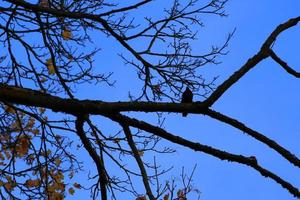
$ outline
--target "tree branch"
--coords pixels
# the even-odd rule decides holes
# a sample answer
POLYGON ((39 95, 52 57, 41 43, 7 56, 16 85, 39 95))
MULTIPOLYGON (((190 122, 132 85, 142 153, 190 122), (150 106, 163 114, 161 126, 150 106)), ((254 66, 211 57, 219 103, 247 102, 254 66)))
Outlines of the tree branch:
POLYGON ((192 142, 181 137, 172 134, 159 127, 152 125, 142 121, 119 114, 115 114, 111 115, 107 115, 108 118, 119 123, 125 123, 131 126, 145 131, 153 134, 174 143, 187 147, 193 150, 203 152, 207 154, 211 155, 222 160, 227 160, 227 161, 239 163, 251 167, 257 171, 263 176, 271 178, 273 180, 289 191, 290 193, 299 198, 300 198, 300 193, 298 189, 291 184, 282 179, 282 178, 262 167, 258 164, 256 159, 254 156, 246 157, 242 155, 238 155, 229 153, 228 152, 219 150, 206 145, 203 145, 199 143, 192 142))
POLYGON ((271 33, 262 46, 259 52, 251 58, 237 71, 232 75, 225 81, 207 98, 205 102, 207 103, 209 107, 215 103, 226 91, 242 77, 250 70, 254 67, 260 62, 269 56, 269 51, 271 47, 271 46, 275 41, 279 34, 288 29, 296 25, 300 20, 300 15, 299 17, 293 18, 282 24, 281 24, 271 33))
POLYGON ((281 146, 273 140, 272 140, 260 133, 248 127, 244 124, 235 119, 229 117, 213 110, 212 109, 209 109, 203 113, 213 118, 230 125, 246 133, 257 140, 265 144, 277 152, 291 163, 300 168, 300 160, 293 154, 292 153, 281 146))
POLYGON ((145 168, 142 160, 140 156, 139 155, 138 149, 136 148, 134 140, 133 140, 131 132, 129 126, 123 123, 120 123, 120 124, 122 127, 126 136, 127 141, 132 151, 134 157, 140 169, 141 174, 146 192, 150 200, 155 200, 155 198, 151 190, 151 189, 150 185, 148 181, 148 177, 147 172, 145 168))
POLYGON ((84 116, 78 115, 76 120, 75 123, 77 134, 80 138, 83 144, 83 145, 88 152, 91 157, 96 165, 98 170, 100 186, 101 190, 101 199, 103 200, 107 200, 107 194, 106 187, 108 182, 106 173, 104 168, 103 161, 102 161, 93 147, 90 143, 89 139, 86 136, 83 128, 84 122, 84 116))
POLYGON ((269 54, 273 60, 279 64, 286 72, 292 75, 297 78, 300 78, 300 72, 298 72, 293 69, 285 62, 279 57, 278 57, 274 51, 270 49, 269 52, 269 54))
POLYGON ((123 12, 131 10, 136 9, 154 0, 143 0, 143 1, 136 3, 136 4, 121 8, 112 10, 104 13, 99 14, 99 17, 111 15, 119 12, 123 12))
POLYGON ((71 114, 77 113, 81 113, 98 114, 109 112, 135 111, 150 112, 168 112, 181 113, 184 111, 190 113, 202 113, 206 109, 206 105, 200 102, 198 103, 168 103, 146 102, 106 102, 89 100, 67 99, 62 98, 34 90, 21 88, 7 85, 0 83, 0 101, 8 102, 30 106, 44 107, 50 109, 51 109, 55 112, 63 112, 71 114))

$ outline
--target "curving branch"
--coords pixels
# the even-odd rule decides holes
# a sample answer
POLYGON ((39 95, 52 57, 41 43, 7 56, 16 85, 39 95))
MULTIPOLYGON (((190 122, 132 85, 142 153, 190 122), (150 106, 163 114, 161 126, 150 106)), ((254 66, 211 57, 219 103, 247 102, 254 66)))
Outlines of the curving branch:
POLYGON ((279 57, 277 55, 274 51, 270 49, 269 52, 270 57, 276 62, 288 73, 297 78, 300 78, 300 72, 295 71, 293 68, 292 68, 285 62, 279 57))
POLYGON ((292 194, 296 197, 300 198, 300 193, 298 189, 294 186, 275 174, 260 166, 254 156, 247 157, 240 155, 233 154, 213 148, 209 146, 187 140, 179 136, 176 136, 159 127, 149 124, 143 121, 128 117, 124 115, 118 114, 113 114, 111 115, 107 115, 108 118, 119 123, 125 123, 130 126, 140 129, 158 136, 176 144, 187 147, 195 151, 199 151, 213 156, 222 160, 226 160, 230 162, 235 162, 241 164, 246 165, 254 169, 258 172, 265 177, 269 177, 276 182, 286 189, 292 194))
POLYGON ((291 163, 300 168, 300 159, 283 147, 281 146, 275 141, 252 129, 248 127, 244 124, 235 119, 232 118, 221 113, 215 111, 211 109, 209 109, 203 113, 215 119, 230 125, 248 134, 248 135, 265 144, 274 150, 291 163))
POLYGON ((290 19, 284 23, 279 25, 268 37, 262 46, 259 52, 248 60, 243 66, 226 80, 219 86, 217 88, 205 101, 209 106, 212 106, 224 93, 250 70, 263 60, 270 56, 270 52, 272 56, 272 51, 270 51, 272 45, 275 41, 278 36, 284 31, 292 27, 297 25, 300 20, 300 16, 295 18, 290 19))
POLYGON ((98 172, 99 176, 99 180, 101 191, 101 199, 103 200, 107 200, 107 191, 106 189, 108 182, 105 168, 104 167, 103 162, 100 158, 97 153, 94 149, 90 142, 90 141, 85 134, 83 127, 85 119, 84 120, 84 116, 80 115, 77 115, 77 118, 75 122, 75 127, 77 131, 77 134, 81 140, 83 144, 83 145, 90 155, 97 167, 98 172))

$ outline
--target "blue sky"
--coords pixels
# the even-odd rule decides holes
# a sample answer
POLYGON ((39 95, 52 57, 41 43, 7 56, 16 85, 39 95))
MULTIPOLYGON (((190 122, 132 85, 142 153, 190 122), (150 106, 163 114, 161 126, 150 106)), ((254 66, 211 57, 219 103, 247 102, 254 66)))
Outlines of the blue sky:
MULTIPOLYGON (((228 91, 224 95, 213 107, 216 110, 239 120, 254 129, 275 140, 280 144, 300 157, 299 143, 300 135, 300 113, 298 107, 300 96, 299 92, 300 86, 300 81, 288 74, 268 58, 253 69, 228 91)), ((292 17, 299 16, 300 2, 293 0, 280 1, 258 0, 230 0, 225 11, 230 15, 226 18, 212 17, 203 17, 205 27, 199 31, 199 40, 193 43, 195 52, 200 51, 211 44, 221 44, 229 33, 236 27, 236 32, 229 45, 229 54, 221 58, 222 64, 215 66, 207 66, 203 68, 203 72, 209 78, 219 75, 217 82, 219 84, 240 67, 253 55, 257 52, 263 42, 276 26, 292 17)), ((293 200, 293 196, 280 186, 270 179, 262 177, 259 173, 250 168, 237 164, 219 160, 211 156, 193 152, 186 148, 175 146, 166 141, 166 145, 174 146, 178 150, 176 154, 159 158, 167 166, 176 166, 167 176, 178 176, 183 165, 188 172, 197 164, 197 169, 194 176, 194 184, 201 192, 201 200, 229 199, 258 200, 268 199, 279 200, 293 200)), ((227 125, 204 116, 190 115, 186 118, 182 118, 180 114, 165 114, 165 126, 168 131, 194 141, 234 153, 248 156, 255 155, 261 165, 276 173, 289 182, 300 188, 300 181, 299 170, 283 159, 275 152, 241 132, 227 125)), ((128 91, 136 92, 140 83, 136 81, 135 71, 129 66, 124 66, 123 62, 115 54, 125 51, 120 46, 116 45, 114 39, 97 40, 103 49, 95 58, 100 71, 114 71, 113 78, 118 80, 113 88, 103 86, 88 86, 78 87, 78 93, 81 98, 101 99, 107 101, 128 101, 128 91), (92 90, 100 92, 88 92, 92 90)), ((278 55, 296 69, 300 70, 299 66, 300 60, 299 52, 300 40, 300 25, 283 33, 277 40, 274 48, 278 55)), ((156 123, 155 114, 130 113, 131 116, 141 117, 149 122, 156 123)), ((100 123, 105 133, 116 129, 114 125, 101 118, 100 123)), ((156 13, 153 7, 148 7, 145 13, 156 13)), ((78 198, 84 197, 87 193, 81 193, 78 198)), ((157 5, 164 0, 155 0, 157 5)), ((151 159, 153 155, 145 155, 145 157, 151 159)), ((82 175, 81 180, 86 176, 82 175)), ((83 152, 82 159, 85 157, 83 152)))
MULTIPOLYGON (((298 144, 300 127, 299 122, 299 113, 296 105, 300 97, 298 91, 300 85, 298 80, 285 73, 276 63, 269 59, 264 61, 252 70, 235 85, 221 98, 213 108, 241 121, 256 130, 277 141, 282 145, 299 156, 298 144)), ((219 38, 234 27, 238 28, 229 48, 231 52, 223 59, 223 63, 215 69, 215 73, 220 74, 220 82, 237 69, 260 48, 261 44, 275 27, 290 18, 299 15, 299 2, 291 1, 239 1, 229 1, 227 9, 229 17, 219 21, 213 25, 207 24, 210 33, 218 34, 219 38), (217 28, 218 32, 214 32, 217 28)), ((195 162, 199 162, 199 169, 197 178, 202 195, 202 199, 294 199, 289 193, 271 180, 263 177, 253 170, 239 165, 226 162, 222 162, 208 156, 198 155, 195 162)), ((186 122, 187 126, 174 128, 177 132, 184 131, 184 127, 200 127, 190 130, 189 134, 196 135, 195 139, 204 143, 235 153, 242 153, 246 155, 257 155, 259 163, 277 173, 284 178, 299 187, 300 183, 297 173, 297 169, 289 164, 275 153, 262 144, 245 135, 241 132, 206 117, 193 116, 186 122)), ((279 37, 275 47, 276 52, 289 63, 297 69, 297 64, 300 60, 297 54, 297 47, 300 41, 297 37, 300 32, 300 28, 296 27, 286 32, 279 37)))

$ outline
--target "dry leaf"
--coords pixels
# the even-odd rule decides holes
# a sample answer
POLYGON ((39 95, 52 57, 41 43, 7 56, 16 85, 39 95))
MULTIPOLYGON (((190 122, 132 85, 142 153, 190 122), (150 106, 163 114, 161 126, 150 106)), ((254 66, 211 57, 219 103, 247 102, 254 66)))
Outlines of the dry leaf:
POLYGON ((164 200, 169 200, 169 194, 166 194, 163 199, 164 200))
POLYGON ((26 181, 25 185, 28 187, 36 187, 40 186, 40 181, 38 179, 34 180, 33 180, 30 179, 26 181))
POLYGON ((48 69, 48 74, 50 75, 55 74, 55 70, 52 60, 53 59, 49 59, 46 61, 46 65, 48 69))
POLYGON ((70 30, 66 29, 63 29, 61 35, 64 40, 68 40, 72 38, 72 34, 70 30))
POLYGON ((138 155, 142 157, 144 155, 144 151, 138 151, 138 155))
POLYGON ((43 83, 47 81, 47 78, 43 77, 42 77, 40 81, 42 83, 43 83))
POLYGON ((57 157, 54 161, 57 166, 59 166, 60 165, 62 161, 58 158, 57 157))
POLYGON ((15 113, 15 109, 9 106, 6 106, 5 108, 5 112, 14 114, 15 113))
POLYGON ((6 190, 11 191, 13 188, 11 184, 7 182, 7 183, 4 184, 5 189, 8 189, 6 190))
POLYGON ((146 196, 145 195, 143 196, 137 197, 136 200, 146 200, 146 196))
POLYGON ((40 6, 45 7, 49 7, 49 3, 48 0, 40 0, 39 5, 40 6))
POLYGON ((82 188, 81 187, 81 185, 77 183, 74 183, 73 186, 78 189, 82 188))
POLYGON ((70 187, 68 191, 72 196, 75 192, 75 191, 71 186, 71 189, 70 187))

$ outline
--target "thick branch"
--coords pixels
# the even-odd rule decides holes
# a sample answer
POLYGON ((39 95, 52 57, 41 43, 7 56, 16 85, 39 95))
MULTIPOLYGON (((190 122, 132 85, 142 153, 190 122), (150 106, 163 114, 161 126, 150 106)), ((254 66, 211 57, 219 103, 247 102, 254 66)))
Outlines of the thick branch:
POLYGON ((290 162, 295 165, 295 166, 300 167, 300 160, 293 154, 281 146, 273 140, 272 140, 258 132, 248 127, 244 124, 235 119, 229 117, 213 110, 209 109, 203 113, 213 118, 223 122, 232 126, 246 133, 257 140, 267 145, 271 148, 277 152, 290 162))
POLYGON ((241 68, 232 75, 225 81, 219 86, 217 88, 206 100, 205 102, 210 106, 214 104, 226 91, 242 77, 251 69, 257 65, 260 62, 268 56, 265 55, 261 52, 260 52, 254 56, 247 61, 241 68))
POLYGON ((207 108, 203 103, 187 103, 183 104, 177 103, 167 103, 145 102, 107 102, 87 100, 70 99, 66 99, 55 96, 37 91, 29 89, 20 88, 0 83, 0 101, 19 104, 30 106, 42 107, 62 112, 74 114, 75 113, 81 113, 96 114, 117 112, 126 111, 158 112, 168 112, 181 113, 184 111, 190 113, 200 113, 207 108))
POLYGON ((89 139, 86 136, 83 127, 84 123, 84 119, 83 116, 78 116, 75 123, 77 132, 77 134, 80 138, 83 144, 83 145, 88 152, 91 157, 95 163, 96 165, 99 176, 99 179, 101 191, 101 199, 103 200, 107 200, 107 194, 106 187, 108 182, 107 179, 106 173, 103 165, 103 161, 102 161, 93 147, 90 143, 89 139))
POLYGON ((170 103, 139 102, 107 102, 84 100, 77 100, 65 99, 36 91, 28 89, 23 89, 2 84, 0 84, 0 101, 38 107, 43 107, 51 109, 54 111, 66 112, 72 114, 81 113, 94 114, 99 115, 105 113, 109 113, 125 111, 161 112, 169 112, 180 113, 183 111, 191 113, 205 114, 220 121, 227 123, 240 130, 245 132, 259 141, 267 145, 276 151, 296 166, 300 167, 300 161, 297 157, 274 141, 263 135, 251 129, 240 122, 227 116, 212 110, 206 108, 205 104, 201 103, 186 104, 170 103))
POLYGON ((159 127, 154 126, 145 122, 119 114, 113 115, 107 115, 107 117, 119 123, 124 123, 137 128, 153 134, 163 138, 174 143, 187 147, 193 150, 203 152, 207 154, 211 155, 222 160, 226 160, 231 162, 235 162, 246 165, 254 169, 264 176, 272 179, 286 189, 292 194, 300 199, 300 193, 298 189, 275 174, 261 167, 257 162, 255 157, 251 156, 252 157, 247 157, 240 155, 233 154, 213 148, 209 146, 204 145, 194 142, 192 142, 181 137, 172 134, 159 127))

